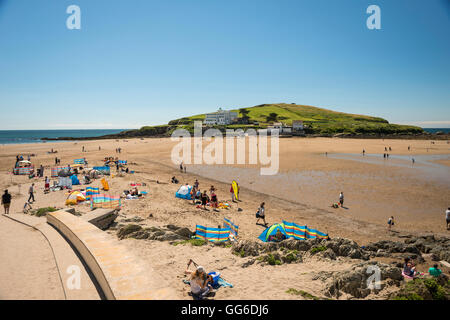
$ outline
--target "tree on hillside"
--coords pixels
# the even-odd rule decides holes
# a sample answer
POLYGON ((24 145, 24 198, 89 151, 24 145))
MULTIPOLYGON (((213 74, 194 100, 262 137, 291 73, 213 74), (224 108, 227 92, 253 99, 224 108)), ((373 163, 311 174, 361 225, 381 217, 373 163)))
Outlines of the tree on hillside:
POLYGON ((243 108, 242 108, 238 110, 240 111, 239 112, 243 115, 242 116, 243 123, 248 123, 250 118, 248 115, 249 111, 247 109, 243 108))
POLYGON ((278 114, 276 113, 271 113, 267 116, 266 117, 267 122, 276 122, 278 117, 278 114))

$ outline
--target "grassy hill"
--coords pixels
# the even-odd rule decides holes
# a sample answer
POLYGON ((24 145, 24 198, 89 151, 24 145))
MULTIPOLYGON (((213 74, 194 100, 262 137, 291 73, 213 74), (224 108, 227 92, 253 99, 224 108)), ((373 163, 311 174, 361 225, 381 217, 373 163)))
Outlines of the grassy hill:
MULTIPOLYGON (((414 134, 423 133, 423 129, 413 126, 390 124, 387 120, 377 117, 344 113, 311 106, 292 104, 278 103, 280 104, 265 104, 247 108, 236 109, 231 110, 239 113, 239 117, 248 116, 249 125, 235 125, 227 126, 227 128, 248 127, 255 127, 254 122, 257 122, 257 128, 264 128, 274 122, 281 122, 291 126, 293 120, 301 120, 305 123, 307 133, 316 134, 335 134, 339 133, 358 134, 414 134)), ((183 127, 189 129, 193 126, 194 121, 203 121, 206 115, 202 114, 170 121, 169 126, 183 127)))

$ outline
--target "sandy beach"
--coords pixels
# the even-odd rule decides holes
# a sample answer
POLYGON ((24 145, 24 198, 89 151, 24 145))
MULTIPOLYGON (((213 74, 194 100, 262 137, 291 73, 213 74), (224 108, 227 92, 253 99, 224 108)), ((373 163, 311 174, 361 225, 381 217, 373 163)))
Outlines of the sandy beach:
MULTIPOLYGON (((371 140, 327 138, 280 138, 280 171, 275 176, 261 176, 256 165, 187 165, 187 173, 180 173, 177 164, 171 162, 171 151, 176 142, 166 139, 139 139, 49 143, 0 146, 0 188, 9 190, 13 197, 11 212, 20 213, 27 198, 27 189, 33 181, 37 188, 35 208, 50 206, 64 208, 65 190, 43 194, 44 184, 43 179, 14 176, 11 172, 17 154, 36 154, 30 159, 37 168, 41 164, 46 168, 44 176, 49 175, 55 156, 61 159, 61 165, 73 163, 73 159, 85 157, 90 165, 100 165, 105 157, 112 156, 127 160, 135 173, 107 179, 111 187, 111 194, 119 195, 134 182, 147 184, 139 189, 148 193, 143 200, 123 200, 123 207, 117 220, 120 226, 137 217, 142 225, 160 227, 170 224, 194 230, 196 224, 212 227, 222 224, 225 216, 239 226, 239 239, 255 240, 265 228, 255 224, 255 212, 261 202, 266 202, 266 220, 270 224, 285 220, 308 226, 327 233, 332 237, 350 238, 361 245, 380 240, 399 240, 399 234, 431 233, 442 236, 449 236, 445 226, 445 209, 450 205, 450 146, 446 141, 392 140, 375 139, 371 140), (207 211, 195 208, 191 202, 173 197, 180 185, 170 183, 171 176, 176 176, 181 184, 192 183, 198 178, 201 190, 208 190, 212 184, 216 187, 219 200, 230 201, 230 183, 234 178, 241 186, 241 202, 219 212, 207 211), (338 201, 340 191, 344 191, 345 199, 344 208, 332 209, 331 204, 338 201), (391 215, 395 217, 395 232, 388 232, 386 221, 391 215), (389 159, 383 159, 384 147, 391 147, 389 159), (47 154, 50 149, 58 150, 58 154, 47 154), (123 149, 120 155, 114 151, 119 147, 123 149), (412 165, 412 156, 416 161, 412 165)), ((246 259, 235 256, 226 248, 206 246, 196 247, 188 245, 174 246, 166 242, 125 239, 124 243, 158 272, 178 291, 176 299, 189 299, 187 286, 182 283, 184 269, 190 258, 212 270, 220 271, 235 287, 219 289, 215 299, 300 299, 286 292, 290 288, 304 290, 321 297, 323 287, 312 279, 318 271, 337 271, 347 269, 354 263, 349 259, 340 257, 332 263, 315 257, 306 258, 302 264, 291 264, 273 267, 256 264, 243 268, 246 259), (249 286, 248 282, 261 277, 269 277, 274 282, 265 281, 249 286)), ((85 212, 90 210, 88 204, 79 204, 76 211, 85 212)), ((18 245, 28 243, 28 237, 16 237, 18 245)), ((91 185, 101 186, 99 179, 91 185)), ((429 261, 423 264, 423 268, 429 265, 429 261)), ((75 190, 85 186, 74 186, 75 190)))

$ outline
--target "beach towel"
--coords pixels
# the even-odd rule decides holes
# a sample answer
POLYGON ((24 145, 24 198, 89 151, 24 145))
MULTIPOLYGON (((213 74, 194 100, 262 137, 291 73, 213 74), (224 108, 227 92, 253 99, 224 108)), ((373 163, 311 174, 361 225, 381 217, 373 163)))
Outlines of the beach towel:
POLYGON ((229 228, 208 228, 200 225, 196 225, 196 230, 195 235, 196 239, 201 239, 206 241, 217 242, 223 242, 228 240, 231 229, 229 228))
MULTIPOLYGON (((219 277, 216 284, 211 286, 215 289, 219 289, 221 287, 228 287, 233 288, 233 285, 225 280, 221 277, 219 277)), ((190 285, 190 281, 188 280, 182 279, 183 283, 190 285)))
POLYGON ((226 218, 224 218, 224 227, 226 228, 230 228, 230 232, 235 236, 237 237, 238 233, 239 226, 235 225, 232 221, 226 218))
POLYGON ((91 209, 96 208, 117 209, 121 207, 121 200, 119 196, 113 196, 106 194, 99 194, 97 195, 92 195, 91 198, 91 209))

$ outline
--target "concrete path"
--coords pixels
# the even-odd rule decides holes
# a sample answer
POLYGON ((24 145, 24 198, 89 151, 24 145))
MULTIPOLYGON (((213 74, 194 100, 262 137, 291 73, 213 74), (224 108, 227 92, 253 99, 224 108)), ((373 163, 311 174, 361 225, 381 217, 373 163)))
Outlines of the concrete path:
POLYGON ((7 216, 3 215, 0 222, 0 298, 2 298, 3 279, 10 284, 6 287, 24 288, 24 290, 13 289, 18 292, 10 297, 17 299, 38 299, 99 300, 100 296, 86 269, 75 252, 62 235, 46 222, 46 217, 40 218, 23 214, 12 214, 7 216), (13 267, 17 275, 30 274, 25 283, 21 283, 22 276, 9 278, 7 269, 13 267), (58 295, 53 294, 41 289, 46 286, 50 285, 54 291, 58 291, 58 295), (43 274, 39 271, 51 269, 50 273, 43 274), (20 251, 20 255, 16 255, 16 251, 20 251), (29 296, 34 290, 37 292, 29 296))
POLYGON ((22 299, 26 300, 39 299, 65 299, 64 292, 50 246, 44 237, 37 231, 31 228, 13 221, 0 215, 0 300, 13 299, 22 299))

